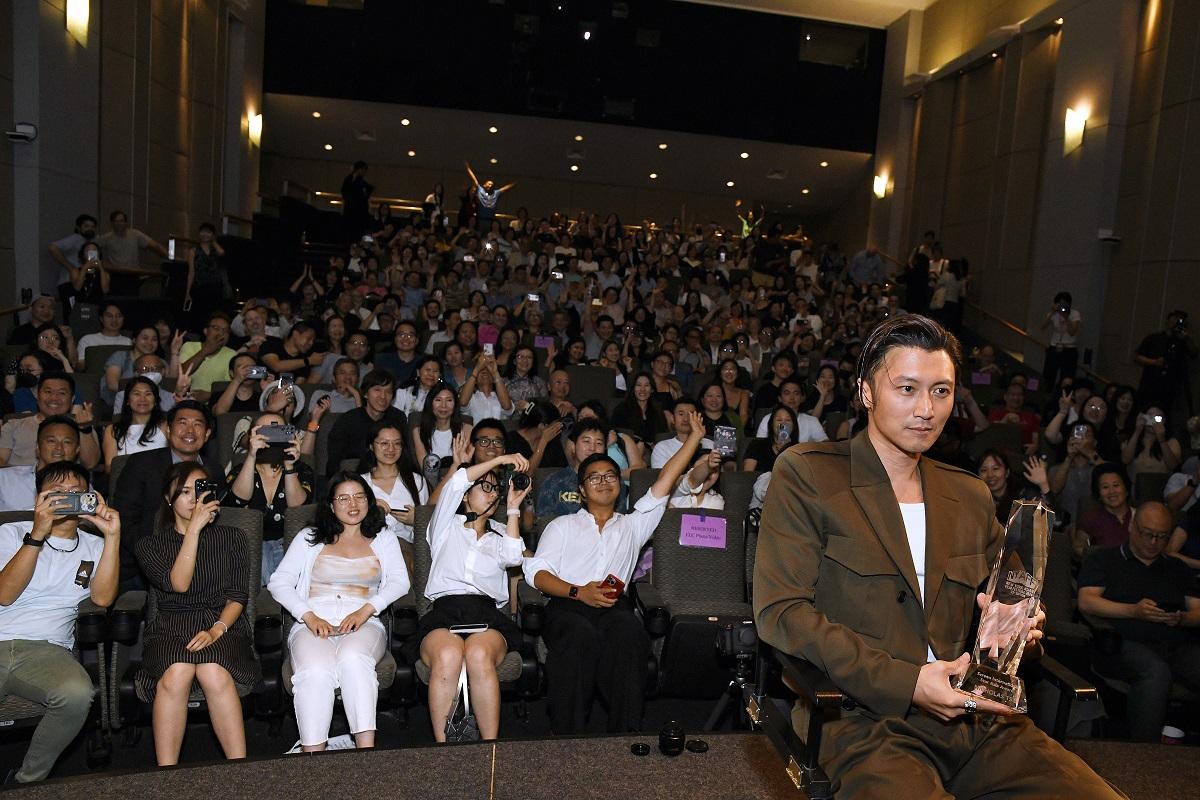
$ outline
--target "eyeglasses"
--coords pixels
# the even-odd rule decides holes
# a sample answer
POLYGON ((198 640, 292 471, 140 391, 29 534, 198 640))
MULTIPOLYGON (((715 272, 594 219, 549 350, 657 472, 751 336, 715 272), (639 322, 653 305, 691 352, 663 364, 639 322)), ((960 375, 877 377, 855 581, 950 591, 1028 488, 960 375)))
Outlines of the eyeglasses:
POLYGON ((473 444, 484 447, 501 447, 505 445, 505 440, 501 437, 481 437, 473 440, 473 444))
POLYGON ((485 493, 490 494, 498 491, 500 485, 490 481, 484 480, 480 480, 475 485, 482 489, 485 493))
POLYGON ((597 473, 590 475, 585 478, 585 482, 592 486, 598 486, 602 484, 606 484, 616 483, 619 479, 619 475, 613 472, 606 472, 604 473, 597 473))
POLYGON ((396 334, 398 338, 413 338, 413 339, 417 338, 415 333, 409 332, 400 332, 396 334))
POLYGON ((350 505, 352 503, 359 503, 367 501, 367 495, 361 492, 353 494, 342 494, 334 497, 334 502, 339 505, 344 506, 350 505))
POLYGON ((1171 535, 1170 533, 1157 533, 1149 532, 1139 527, 1139 531, 1144 538, 1151 542, 1160 542, 1167 541, 1171 535))

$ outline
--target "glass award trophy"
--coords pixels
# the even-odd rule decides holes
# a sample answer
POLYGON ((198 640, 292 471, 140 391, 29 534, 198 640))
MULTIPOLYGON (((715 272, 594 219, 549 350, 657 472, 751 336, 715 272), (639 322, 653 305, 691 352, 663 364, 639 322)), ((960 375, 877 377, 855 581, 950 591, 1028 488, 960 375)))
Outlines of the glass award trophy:
POLYGON ((1020 713, 1026 713, 1027 701, 1023 681, 1016 676, 1027 637, 1036 616, 1044 579, 1053 514, 1042 501, 1017 501, 1013 504, 1003 541, 986 587, 987 605, 982 611, 971 663, 955 684, 955 688, 969 695, 981 697, 1007 706, 1020 713))

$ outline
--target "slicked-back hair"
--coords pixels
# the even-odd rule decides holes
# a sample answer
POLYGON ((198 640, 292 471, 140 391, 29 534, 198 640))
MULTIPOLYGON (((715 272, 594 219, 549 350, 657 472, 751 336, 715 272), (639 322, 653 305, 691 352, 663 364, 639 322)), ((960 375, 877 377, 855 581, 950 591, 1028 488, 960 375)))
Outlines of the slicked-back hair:
POLYGON ((888 318, 873 329, 864 344, 858 360, 856 373, 859 401, 864 403, 863 386, 871 381, 889 351, 897 348, 910 347, 929 352, 945 352, 950 358, 956 371, 962 362, 962 349, 959 340, 936 321, 922 315, 904 314, 888 318))

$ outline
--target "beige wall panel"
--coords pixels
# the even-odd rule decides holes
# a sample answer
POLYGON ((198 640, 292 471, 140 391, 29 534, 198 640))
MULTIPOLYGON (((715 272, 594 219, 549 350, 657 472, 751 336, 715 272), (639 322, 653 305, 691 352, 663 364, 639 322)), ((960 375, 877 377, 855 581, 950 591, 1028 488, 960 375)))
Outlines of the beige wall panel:
POLYGON ((187 99, 160 84, 152 82, 150 86, 150 99, 149 141, 184 155, 188 151, 189 107, 187 99))
POLYGON ((189 51, 179 32, 168 27, 159 19, 155 19, 150 25, 151 36, 150 73, 151 80, 174 92, 184 93, 188 66, 189 51))
POLYGON ((131 57, 136 56, 136 40, 135 33, 137 29, 138 4, 129 0, 104 0, 100 4, 101 41, 103 47, 119 52, 131 57))
POLYGON ((188 0, 152 0, 152 13, 155 22, 164 26, 179 36, 185 31, 185 18, 191 4, 188 0))

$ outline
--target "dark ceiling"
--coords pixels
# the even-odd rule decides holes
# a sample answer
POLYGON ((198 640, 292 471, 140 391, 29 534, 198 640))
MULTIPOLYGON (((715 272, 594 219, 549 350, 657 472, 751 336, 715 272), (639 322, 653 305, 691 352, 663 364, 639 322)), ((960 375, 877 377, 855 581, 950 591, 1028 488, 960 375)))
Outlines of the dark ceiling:
POLYGON ((885 38, 883 31, 713 6, 655 0, 366 0, 361 10, 312 7, 285 0, 268 0, 264 90, 268 92, 399 103, 636 126, 872 153, 876 134, 885 38))

